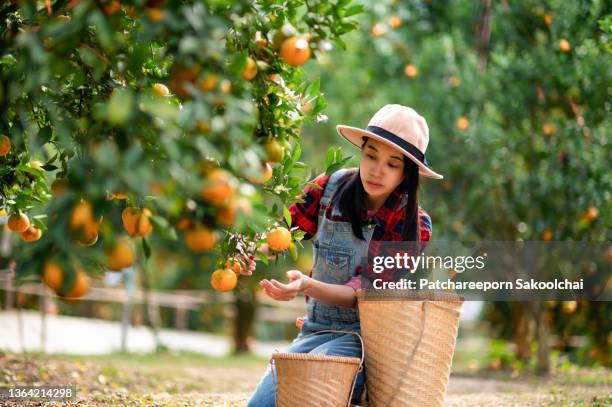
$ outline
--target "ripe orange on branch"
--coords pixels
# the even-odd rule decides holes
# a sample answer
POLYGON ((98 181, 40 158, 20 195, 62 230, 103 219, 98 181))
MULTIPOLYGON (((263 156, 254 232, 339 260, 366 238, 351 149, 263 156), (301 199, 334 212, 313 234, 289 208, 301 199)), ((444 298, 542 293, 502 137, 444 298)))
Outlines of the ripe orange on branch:
POLYGON ((417 66, 413 64, 409 64, 405 66, 404 71, 405 76, 409 78, 413 78, 417 76, 418 76, 419 71, 417 66))
POLYGON ((69 188, 69 183, 67 179, 65 178, 56 178, 51 185, 51 192, 54 197, 57 197, 69 188))
POLYGON ((211 285, 213 289, 223 292, 230 291, 236 287, 237 281, 237 276, 235 272, 231 270, 227 269, 216 269, 211 276, 211 285))
POLYGON ((274 139, 268 139, 263 145, 264 150, 266 153, 266 157, 268 162, 273 162, 275 163, 281 161, 283 158, 284 153, 284 149, 282 145, 278 141, 274 139))
POLYGON ((117 240, 113 246, 105 250, 106 257, 106 261, 108 269, 118 271, 124 268, 130 267, 133 264, 135 256, 133 248, 129 239, 125 237, 122 237, 117 240))
POLYGON ((245 66, 241 72, 241 76, 245 79, 250 81, 251 80, 256 76, 258 72, 258 68, 256 63, 251 57, 247 57, 245 66))
POLYGON ((311 52, 309 44, 307 40, 299 37, 293 36, 283 41, 280 51, 280 55, 283 60, 290 65, 295 66, 300 66, 306 63, 311 56, 311 52))
POLYGON ((287 249, 290 247, 292 240, 290 231, 284 227, 276 227, 268 232, 267 237, 267 243, 270 248, 276 251, 282 251, 287 249))
POLYGON ((131 207, 126 207, 122 212, 122 220, 124 228, 130 236, 145 237, 152 233, 153 227, 150 221, 150 218, 152 214, 150 210, 146 208, 142 209, 131 207))
POLYGON ((456 124, 457 129, 464 131, 468 129, 470 125, 469 121, 466 117, 462 116, 457 119, 456 124))
POLYGON ((263 162, 261 165, 261 170, 259 174, 246 176, 246 177, 251 183, 258 184, 264 184, 272 178, 273 174, 273 170, 271 165, 267 162, 263 162))
POLYGON ((19 213, 11 215, 8 220, 8 226, 9 230, 16 232, 23 232, 27 230, 30 226, 30 222, 28 217, 24 213, 19 212, 19 213))
POLYGON ((187 231, 185 236, 185 240, 187 245, 192 251, 197 252, 209 251, 213 248, 216 242, 216 237, 215 233, 211 230, 204 226, 198 226, 194 228, 187 231))
POLYGON ((76 299, 84 296, 89 290, 90 286, 90 280, 87 275, 81 268, 77 267, 76 272, 75 279, 71 289, 61 298, 64 299, 71 300, 76 299))
POLYGON ((5 156, 10 152, 11 148, 11 142, 9 138, 5 135, 0 135, 0 157, 4 157, 5 156))
POLYGON ((82 200, 74 206, 71 215, 69 222, 69 227, 72 229, 77 229, 80 227, 85 227, 89 226, 94 223, 93 216, 93 210, 90 203, 87 201, 82 200))
POLYGON ((35 241, 40 239, 42 235, 42 230, 32 225, 27 229, 23 232, 21 234, 22 239, 27 242, 30 242, 35 241))
POLYGON ((237 186, 237 181, 228 171, 221 169, 215 169, 206 177, 205 181, 206 183, 201 192, 202 197, 207 201, 214 205, 219 206, 225 204, 228 200, 234 196, 237 186))
POLYGON ((42 279, 44 283, 63 299, 71 300, 73 299, 77 299, 85 295, 89 290, 90 284, 90 280, 85 271, 80 267, 76 267, 74 281, 71 288, 67 291, 65 295, 61 292, 63 283, 64 281, 65 273, 61 266, 52 261, 47 261, 43 268, 42 279))
POLYGON ((56 263, 52 261, 47 261, 43 268, 42 279, 46 285, 54 291, 57 292, 61 289, 63 281, 63 276, 64 272, 62 268, 56 263))
POLYGON ((167 86, 161 83, 157 83, 153 85, 153 90, 156 94, 160 96, 165 97, 170 95, 170 92, 167 86))

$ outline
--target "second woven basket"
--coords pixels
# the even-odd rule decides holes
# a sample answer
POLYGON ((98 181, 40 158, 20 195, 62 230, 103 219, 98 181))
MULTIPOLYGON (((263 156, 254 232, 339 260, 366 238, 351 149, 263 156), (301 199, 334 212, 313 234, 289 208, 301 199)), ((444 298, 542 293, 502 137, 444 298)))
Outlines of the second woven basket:
POLYGON ((444 401, 455 345, 458 327, 459 311, 463 301, 459 296, 449 293, 434 293, 424 296, 408 298, 406 292, 384 291, 373 293, 363 291, 359 297, 359 311, 361 323, 361 332, 365 348, 366 384, 370 407, 441 407, 444 401))

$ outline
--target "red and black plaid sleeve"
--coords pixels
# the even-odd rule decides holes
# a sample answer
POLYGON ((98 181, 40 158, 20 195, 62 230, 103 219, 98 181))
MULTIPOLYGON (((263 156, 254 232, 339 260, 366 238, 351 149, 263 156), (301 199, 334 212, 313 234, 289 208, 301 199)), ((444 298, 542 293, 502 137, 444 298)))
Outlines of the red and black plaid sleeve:
POLYGON ((304 201, 293 203, 289 208, 292 220, 292 224, 297 226, 306 233, 305 239, 310 239, 317 233, 319 205, 324 192, 324 189, 330 177, 331 176, 324 173, 314 179, 312 182, 322 187, 320 188, 321 189, 307 185, 304 189, 304 193, 299 197, 304 201))
MULTIPOLYGON (((395 213, 392 211, 383 212, 391 222, 386 228, 387 233, 382 236, 383 240, 372 240, 369 249, 373 256, 384 255, 380 248, 386 242, 401 239, 400 234, 393 231, 402 229, 396 224, 402 222, 405 215, 405 210, 400 210, 395 213)), ((418 212, 421 244, 420 247, 422 253, 432 234, 432 222, 430 217, 426 211, 419 207, 418 212)), ((355 271, 356 275, 344 284, 356 290, 361 288, 362 283, 360 274, 364 271, 359 265, 355 271)), ((386 276, 378 276, 387 281, 393 281, 395 277, 392 272, 386 276)))

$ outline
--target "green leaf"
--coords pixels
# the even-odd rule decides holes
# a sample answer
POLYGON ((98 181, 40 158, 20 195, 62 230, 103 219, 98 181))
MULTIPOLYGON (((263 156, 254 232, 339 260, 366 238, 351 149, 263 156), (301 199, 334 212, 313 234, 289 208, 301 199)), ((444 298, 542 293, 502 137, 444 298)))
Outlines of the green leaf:
POLYGON ((289 251, 291 256, 294 261, 297 261, 298 257, 297 246, 293 243, 291 243, 289 247, 289 251))
POLYGON ((134 96, 130 90, 118 88, 113 92, 109 101, 107 104, 107 117, 109 121, 114 124, 122 124, 128 121, 132 113, 132 105, 134 100, 134 96))
POLYGON ((58 169, 58 167, 54 165, 50 164, 46 164, 41 167, 46 171, 53 171, 57 169, 58 169))
POLYGON ((143 251, 146 259, 148 260, 150 257, 151 253, 151 249, 145 238, 143 236, 142 241, 143 251))
POLYGON ((45 126, 40 129, 38 133, 38 137, 45 143, 51 141, 52 137, 52 128, 49 126, 45 126))
POLYGON ((334 163, 335 151, 336 150, 332 147, 329 147, 326 154, 326 159, 325 164, 326 162, 326 167, 328 167, 334 163))
POLYGON ((267 256, 263 253, 259 252, 256 252, 256 256, 267 266, 269 265, 269 260, 267 256))
POLYGON ((349 17, 363 12, 364 10, 364 6, 362 5, 356 5, 348 8, 344 14, 344 17, 349 17))
POLYGON ((320 78, 317 78, 316 80, 309 85, 306 91, 306 95, 310 98, 316 97, 319 95, 320 89, 320 78))
POLYGON ((301 148, 300 144, 296 144, 294 149, 293 150, 291 160, 293 163, 297 162, 301 155, 301 148))
POLYGON ((292 218, 290 213, 287 207, 283 205, 283 216, 284 214, 285 221, 289 228, 291 227, 292 223, 292 218))

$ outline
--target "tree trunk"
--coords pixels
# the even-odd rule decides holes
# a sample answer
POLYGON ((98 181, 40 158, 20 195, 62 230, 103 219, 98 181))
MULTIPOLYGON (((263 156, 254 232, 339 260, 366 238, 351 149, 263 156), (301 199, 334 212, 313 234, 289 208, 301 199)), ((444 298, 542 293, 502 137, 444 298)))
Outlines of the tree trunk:
POLYGON ((533 302, 534 306, 536 325, 538 347, 537 356, 537 375, 545 376, 550 373, 550 346, 548 321, 546 313, 545 304, 542 302, 533 302))
POLYGON ((250 351, 249 337, 250 337, 253 329, 253 325, 255 318, 255 313, 257 305, 255 293, 253 287, 248 286, 243 288, 239 291, 235 292, 235 299, 236 315, 234 321, 234 353, 236 354, 245 353, 250 351))

